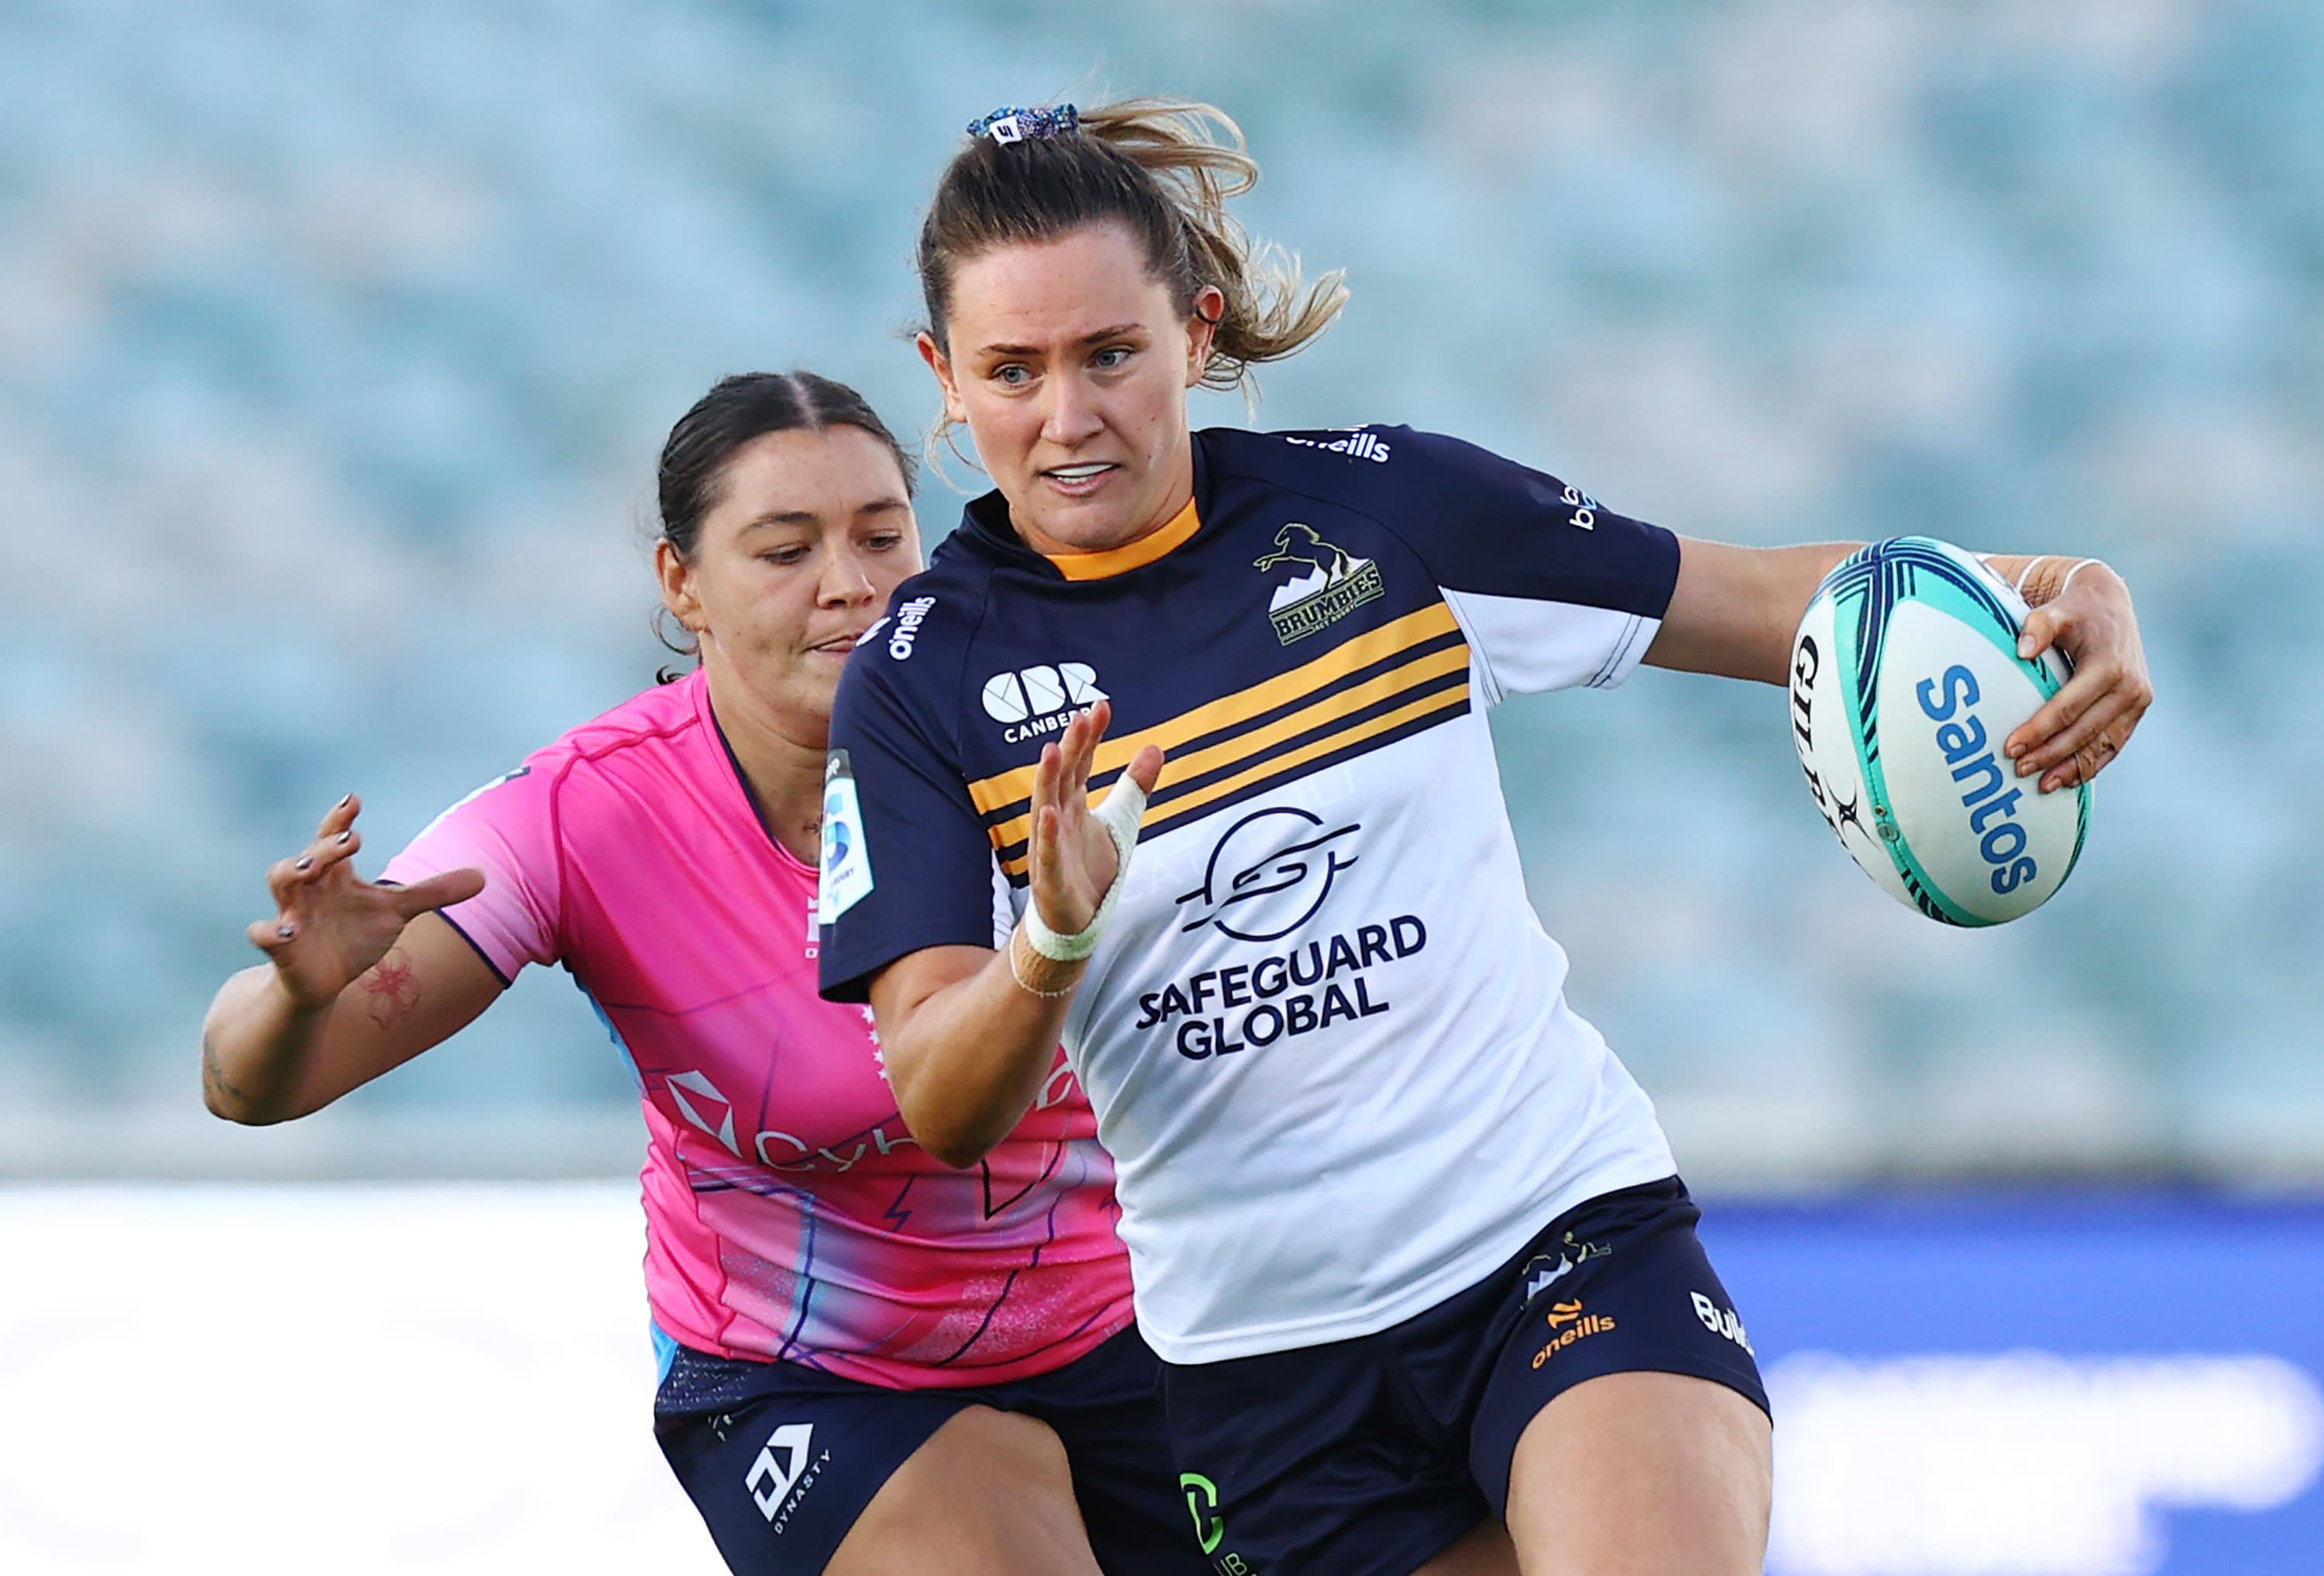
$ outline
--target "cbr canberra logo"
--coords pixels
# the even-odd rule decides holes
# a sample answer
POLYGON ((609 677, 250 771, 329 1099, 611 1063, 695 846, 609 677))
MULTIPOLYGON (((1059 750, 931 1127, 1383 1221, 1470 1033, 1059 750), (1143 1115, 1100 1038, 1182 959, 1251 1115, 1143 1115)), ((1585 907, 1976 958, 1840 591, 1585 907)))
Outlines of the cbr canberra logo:
MULTIPOLYGON (((1174 1022, 1175 1048, 1189 1060, 1207 1059, 1390 1010, 1390 1001, 1373 994, 1370 969, 1418 953, 1427 943, 1426 926, 1416 916, 1403 915, 1242 963, 1203 971, 1139 998, 1141 1031, 1174 1022)), ((1210 926, 1234 941, 1264 945, 1280 940, 1305 926, 1321 910, 1339 873, 1358 862, 1349 843, 1360 823, 1327 829, 1323 819, 1301 808, 1279 806, 1254 812, 1230 827, 1213 852, 1203 886, 1177 899, 1182 909, 1193 905, 1181 934, 1210 926)))

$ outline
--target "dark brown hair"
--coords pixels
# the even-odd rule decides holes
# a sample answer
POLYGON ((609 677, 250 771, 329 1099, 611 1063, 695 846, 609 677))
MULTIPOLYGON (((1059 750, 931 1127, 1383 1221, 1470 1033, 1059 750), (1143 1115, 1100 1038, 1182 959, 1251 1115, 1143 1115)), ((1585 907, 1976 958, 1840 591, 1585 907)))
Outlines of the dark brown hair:
MULTIPOLYGON (((684 561, 693 560, 704 519, 718 504, 725 466, 739 449, 766 434, 789 430, 820 431, 841 426, 853 426, 879 440, 896 460, 909 498, 917 482, 915 464, 865 399, 853 388, 807 370, 780 374, 759 373, 724 376, 678 419, 669 434, 659 462, 657 484, 661 535, 684 561)), ((661 629, 658 612, 655 634, 664 646, 681 657, 699 656, 691 643, 682 644, 661 629)), ((677 675, 666 668, 658 677, 668 683, 677 675)))
POLYGON ((1079 112, 1079 131, 1006 143, 978 134, 945 167, 921 230, 917 256, 930 334, 947 346, 947 310, 958 266, 999 245, 1048 241, 1090 225, 1123 224, 1144 252, 1153 278, 1169 290, 1176 311, 1190 315, 1200 289, 1215 285, 1225 298, 1202 383, 1211 388, 1250 390, 1250 367, 1293 355, 1328 327, 1348 298, 1342 272, 1334 270, 1303 289, 1296 258, 1268 243, 1254 242, 1227 210, 1227 200, 1251 189, 1259 173, 1233 120, 1212 106, 1167 99, 1134 99, 1079 112))

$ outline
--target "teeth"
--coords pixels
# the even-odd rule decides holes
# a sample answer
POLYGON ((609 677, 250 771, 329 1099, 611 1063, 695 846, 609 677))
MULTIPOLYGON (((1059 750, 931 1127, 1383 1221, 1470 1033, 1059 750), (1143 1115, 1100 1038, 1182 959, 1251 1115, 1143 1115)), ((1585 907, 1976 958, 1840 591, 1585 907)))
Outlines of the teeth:
POLYGON ((1055 467, 1049 472, 1052 475, 1070 481, 1086 479, 1111 467, 1106 464, 1091 464, 1055 467))

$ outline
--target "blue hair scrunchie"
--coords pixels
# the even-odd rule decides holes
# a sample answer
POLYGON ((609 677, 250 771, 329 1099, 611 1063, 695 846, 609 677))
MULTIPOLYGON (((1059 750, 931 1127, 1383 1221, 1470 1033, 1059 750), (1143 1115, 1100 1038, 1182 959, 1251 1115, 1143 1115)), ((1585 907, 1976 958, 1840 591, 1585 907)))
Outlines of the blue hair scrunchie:
POLYGON ((970 136, 989 136, 997 143, 1008 144, 1028 140, 1049 140, 1079 134, 1080 123, 1076 106, 1069 103, 1054 106, 1003 106, 969 124, 965 129, 970 136))

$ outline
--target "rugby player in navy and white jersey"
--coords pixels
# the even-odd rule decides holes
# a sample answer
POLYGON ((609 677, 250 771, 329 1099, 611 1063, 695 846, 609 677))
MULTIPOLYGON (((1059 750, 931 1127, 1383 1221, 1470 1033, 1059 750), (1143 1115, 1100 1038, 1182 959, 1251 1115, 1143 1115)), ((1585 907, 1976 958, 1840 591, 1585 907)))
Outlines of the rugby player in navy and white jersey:
MULTIPOLYGON (((848 665, 835 706, 825 810, 847 853, 823 869, 824 991, 873 1005, 901 1118, 937 1157, 972 1165, 1035 1101, 1062 1036, 1115 1159, 1139 1324, 1156 1351, 1194 1537, 1222 1576, 1471 1571, 1742 1573, 1760 1568, 1770 1496, 1770 1428, 1746 1328, 1694 1235, 1696 1216, 1646 1098, 1562 992, 1567 960, 1527 906, 1485 715, 1506 693, 1617 685, 1638 662, 1781 683, 1797 618, 1845 544, 1754 551, 1684 539, 1610 511, 1575 487, 1455 439, 1390 426, 1341 432, 1188 431, 1185 392, 1294 352, 1327 325, 1345 292, 1259 266, 1221 201, 1256 175, 1225 118, 1201 106, 999 112, 946 168, 920 237, 927 358, 997 484, 890 605, 894 625, 848 665)), ((2029 644, 2065 648, 2077 675, 2009 740, 2023 773, 2049 789, 2095 771, 2120 747, 2151 697, 2126 587, 2104 566, 1997 557, 2034 602, 2029 644)))

